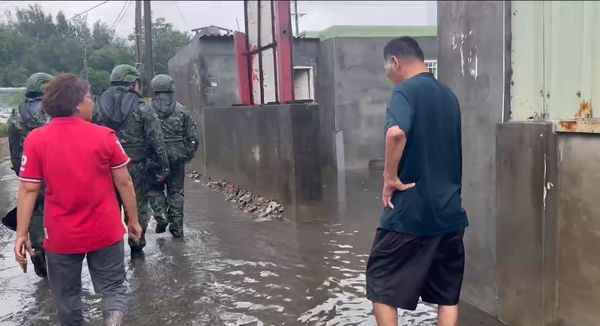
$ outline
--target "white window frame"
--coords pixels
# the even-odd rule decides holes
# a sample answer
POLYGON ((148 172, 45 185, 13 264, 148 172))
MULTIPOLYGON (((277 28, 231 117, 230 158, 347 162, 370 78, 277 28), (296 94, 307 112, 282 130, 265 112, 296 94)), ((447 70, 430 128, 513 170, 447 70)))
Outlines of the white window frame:
POLYGON ((315 91, 314 68, 311 66, 293 66, 293 71, 298 70, 309 70, 309 98, 307 99, 315 100, 315 91))
POLYGON ((430 72, 434 75, 437 80, 438 76, 438 60, 436 59, 431 59, 429 60, 424 60, 425 64, 430 72))

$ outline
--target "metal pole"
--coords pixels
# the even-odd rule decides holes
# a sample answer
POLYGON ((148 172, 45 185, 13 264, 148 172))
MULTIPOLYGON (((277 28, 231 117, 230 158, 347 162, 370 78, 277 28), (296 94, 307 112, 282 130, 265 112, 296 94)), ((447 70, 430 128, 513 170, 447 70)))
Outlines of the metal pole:
POLYGON ((144 66, 146 74, 146 80, 145 95, 150 97, 151 93, 151 81, 154 76, 154 62, 153 57, 152 34, 152 28, 151 5, 151 1, 145 0, 144 3, 144 21, 145 25, 144 29, 145 41, 145 62, 144 66))
POLYGON ((142 21, 141 23, 142 17, 142 7, 141 0, 136 0, 135 7, 135 33, 136 51, 136 55, 135 68, 139 70, 141 65, 141 33, 142 33, 141 29, 142 21))
POLYGON ((298 5, 297 0, 294 0, 294 6, 295 20, 296 36, 297 38, 300 34, 299 27, 299 20, 298 5))

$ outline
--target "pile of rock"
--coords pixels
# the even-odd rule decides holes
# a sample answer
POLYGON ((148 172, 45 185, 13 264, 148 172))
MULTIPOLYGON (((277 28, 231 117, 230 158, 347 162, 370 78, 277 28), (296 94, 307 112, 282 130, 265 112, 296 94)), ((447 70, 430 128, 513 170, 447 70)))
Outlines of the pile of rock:
MULTIPOLYGON (((273 200, 268 199, 241 188, 238 186, 222 180, 218 181, 212 181, 208 178, 207 183, 202 183, 214 191, 218 191, 225 194, 226 200, 236 203, 238 208, 246 212, 254 215, 261 219, 279 219, 283 217, 284 207, 283 205, 273 200)), ((201 182, 202 176, 194 170, 187 176, 197 181, 201 182)))

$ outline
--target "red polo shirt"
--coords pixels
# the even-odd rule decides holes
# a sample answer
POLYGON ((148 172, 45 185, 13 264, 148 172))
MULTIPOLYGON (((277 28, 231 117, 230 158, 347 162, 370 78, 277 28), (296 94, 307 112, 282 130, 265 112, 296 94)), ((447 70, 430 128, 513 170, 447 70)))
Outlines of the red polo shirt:
POLYGON ((62 254, 72 254, 92 252, 114 244, 123 239, 125 231, 112 179, 111 170, 126 166, 129 160, 112 130, 90 123, 78 118, 55 118, 47 125, 32 131, 25 141, 21 169, 19 176, 21 182, 44 182, 46 189, 44 219, 45 234, 44 247, 50 252, 62 254))

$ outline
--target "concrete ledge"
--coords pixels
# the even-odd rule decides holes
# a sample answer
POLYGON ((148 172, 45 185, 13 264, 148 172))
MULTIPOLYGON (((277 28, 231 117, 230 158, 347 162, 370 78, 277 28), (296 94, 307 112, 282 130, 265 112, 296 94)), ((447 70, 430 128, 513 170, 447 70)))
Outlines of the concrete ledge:
POLYGON ((295 220, 306 220, 311 218, 308 208, 318 203, 321 198, 321 173, 318 137, 319 133, 319 118, 318 105, 314 103, 278 105, 219 107, 203 108, 204 122, 206 175, 212 178, 224 179, 260 195, 278 200, 286 205, 285 217, 295 220))

